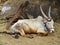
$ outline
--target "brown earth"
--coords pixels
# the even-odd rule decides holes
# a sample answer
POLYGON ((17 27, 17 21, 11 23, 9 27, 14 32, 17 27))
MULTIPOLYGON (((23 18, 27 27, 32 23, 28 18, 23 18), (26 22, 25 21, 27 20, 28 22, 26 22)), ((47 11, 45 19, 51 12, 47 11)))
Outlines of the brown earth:
POLYGON ((20 36, 19 37, 18 39, 13 38, 12 35, 1 33, 5 31, 8 32, 11 30, 7 30, 5 29, 6 23, 2 23, 4 24, 0 24, 0 45, 60 45, 60 24, 56 23, 55 24, 55 33, 54 34, 50 34, 47 36, 39 36, 35 34, 33 34, 34 39, 33 37, 32 39, 20 36))
MULTIPOLYGON (((22 37, 22 36, 19 36, 19 38, 18 39, 13 38, 12 35, 7 34, 3 33, 5 30, 6 32, 10 32, 10 30, 7 30, 5 28, 6 27, 6 23, 2 23, 1 21, 3 20, 0 21, 1 22, 1 24, 0 24, 0 45, 60 45, 60 23, 55 23, 55 33, 54 34, 50 34, 48 36, 38 36, 39 35, 33 34, 33 36, 34 38, 30 39, 30 38, 22 37)), ((20 5, 20 3, 22 3, 24 0, 19 1, 19 0, 9 0, 9 2, 8 5, 10 5, 13 6, 17 8, 17 7, 20 7, 18 5, 20 5), (17 3, 17 2, 19 2, 17 3)), ((0 7, 2 5, 2 3, 4 3, 4 1, 2 3, 0 3, 0 7)), ((4 14, 8 16, 8 14, 4 14)), ((6 5, 7 3, 3 4, 6 5)), ((35 2, 35 0, 32 1, 35 2)), ((17 12, 14 10, 15 12, 14 13, 17 12)), ((38 3, 38 1, 36 3, 38 3)), ((1 19, 1 16, 0 16, 1 19)), ((1 0, 0 0, 1 1, 1 0)), ((16 10, 17 10, 17 9, 16 10)), ((54 12, 54 11, 53 12, 54 12)), ((54 13, 55 14, 55 13, 54 13)), ((54 15, 55 16, 55 15, 54 15)), ((3 17, 3 16, 2 16, 3 17)), ((4 22, 4 21, 3 21, 4 22)))

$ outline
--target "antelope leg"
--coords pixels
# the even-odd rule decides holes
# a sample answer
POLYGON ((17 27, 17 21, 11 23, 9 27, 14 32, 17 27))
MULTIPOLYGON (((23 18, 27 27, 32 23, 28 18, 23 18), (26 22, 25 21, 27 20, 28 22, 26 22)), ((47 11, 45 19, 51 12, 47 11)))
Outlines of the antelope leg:
POLYGON ((28 34, 25 34, 24 30, 22 28, 20 31, 21 36, 30 38, 34 38, 28 34))

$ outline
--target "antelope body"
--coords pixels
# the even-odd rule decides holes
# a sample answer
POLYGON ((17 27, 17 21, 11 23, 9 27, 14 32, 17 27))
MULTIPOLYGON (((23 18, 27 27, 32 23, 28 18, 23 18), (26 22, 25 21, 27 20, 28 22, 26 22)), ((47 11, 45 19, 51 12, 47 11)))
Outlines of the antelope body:
POLYGON ((26 36, 26 33, 34 33, 41 34, 45 35, 48 34, 48 30, 50 30, 50 33, 54 32, 54 29, 53 24, 54 24, 53 20, 50 15, 51 6, 50 8, 49 6, 49 12, 48 13, 49 17, 47 17, 43 11, 41 5, 40 8, 41 12, 44 17, 40 16, 36 17, 38 18, 32 19, 27 19, 19 20, 14 24, 11 26, 11 31, 12 33, 19 32, 22 36, 26 36))

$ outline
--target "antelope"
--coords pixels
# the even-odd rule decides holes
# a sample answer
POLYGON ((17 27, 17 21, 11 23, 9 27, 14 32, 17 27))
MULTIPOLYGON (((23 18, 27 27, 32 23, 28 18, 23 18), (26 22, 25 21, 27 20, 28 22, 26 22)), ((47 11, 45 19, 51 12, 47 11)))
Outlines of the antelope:
POLYGON ((53 27, 54 23, 53 19, 52 19, 50 14, 51 10, 51 7, 49 7, 48 16, 48 18, 44 12, 43 13, 42 7, 40 4, 40 9, 43 16, 44 17, 40 16, 36 17, 38 18, 30 19, 25 19, 19 20, 10 27, 12 28, 10 28, 12 33, 19 32, 21 35, 22 36, 30 37, 29 36, 25 34, 34 33, 46 35, 48 34, 48 29, 50 33, 53 33, 54 31, 54 25, 53 27))

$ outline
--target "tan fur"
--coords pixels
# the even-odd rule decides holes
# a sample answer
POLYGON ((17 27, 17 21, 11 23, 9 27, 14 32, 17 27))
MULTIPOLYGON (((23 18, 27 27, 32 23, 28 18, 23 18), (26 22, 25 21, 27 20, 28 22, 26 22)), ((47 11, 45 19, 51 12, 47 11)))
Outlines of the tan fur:
MULTIPOLYGON (((45 35, 49 34, 48 33, 43 31, 42 29, 40 33, 40 30, 34 27, 35 28, 32 28, 30 23, 28 24, 24 23, 26 24, 22 23, 21 25, 18 24, 14 27, 19 30, 17 31, 20 32, 21 36, 28 37, 30 36, 25 34, 28 33, 28 34, 31 33, 35 33, 45 35), (39 30, 39 31, 38 32, 38 30, 39 30)), ((32 24, 32 26, 33 26, 33 25, 32 24)))

